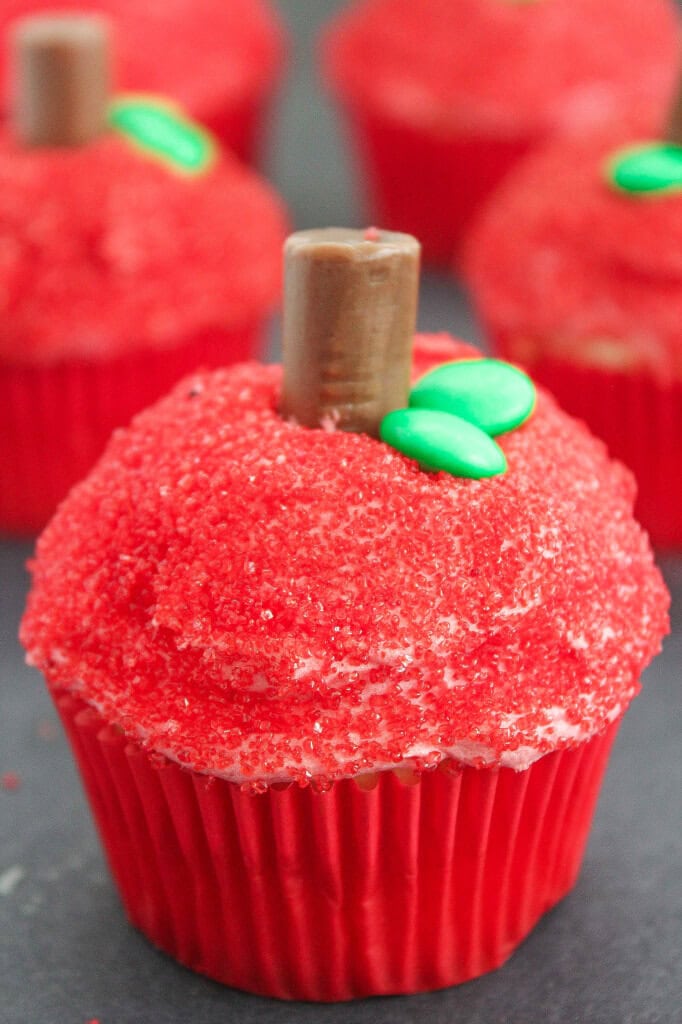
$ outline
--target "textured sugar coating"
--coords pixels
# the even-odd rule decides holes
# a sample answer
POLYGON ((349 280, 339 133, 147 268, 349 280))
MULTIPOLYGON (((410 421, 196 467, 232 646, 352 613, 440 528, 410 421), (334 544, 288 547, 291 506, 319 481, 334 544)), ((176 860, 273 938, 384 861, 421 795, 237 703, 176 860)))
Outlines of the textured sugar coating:
MULTIPOLYGON (((66 500, 38 543, 33 587, 21 632, 31 663, 44 671, 50 685, 75 691, 148 747, 195 769, 244 780, 335 778, 414 759, 419 768, 449 756, 475 764, 497 762, 522 768, 539 755, 594 734, 624 710, 667 628, 667 595, 644 535, 632 519, 633 479, 621 465, 608 460, 604 446, 540 392, 537 411, 527 425, 499 438, 509 461, 507 475, 477 482, 423 471, 413 461, 366 435, 302 428, 277 414, 281 368, 245 365, 185 379, 168 397, 116 433, 96 469, 66 500)), ((475 356, 475 350, 437 335, 418 345, 417 373, 446 358, 475 356)))
POLYGON ((468 278, 486 321, 509 340, 510 350, 528 366, 544 355, 564 357, 573 362, 627 370, 645 369, 663 381, 682 376, 682 193, 645 197, 622 193, 608 182, 606 165, 611 154, 647 139, 612 131, 586 141, 553 143, 514 172, 489 204, 472 234, 466 261, 468 278))
POLYGON ((579 128, 632 114, 633 110, 661 112, 669 107, 679 63, 679 22, 674 3, 663 0, 538 0, 534 3, 493 0, 368 0, 343 13, 332 28, 326 44, 326 63, 332 78, 352 97, 388 115, 438 131, 481 129, 516 131, 579 128))
POLYGON ((113 134, 85 147, 28 150, 5 138, 0 145, 0 359, 13 362, 48 363, 67 358, 106 359, 134 349, 169 347, 202 329, 239 328, 260 319, 279 297, 281 270, 281 246, 287 231, 283 207, 271 188, 226 153, 205 175, 187 178, 136 152, 130 143, 113 134))
MULTIPOLYGON (((18 18, 41 12, 100 13, 110 18, 114 28, 116 85, 120 88, 168 94, 181 102, 198 120, 210 122, 221 110, 268 86, 281 61, 283 45, 282 33, 271 5, 261 0, 201 0, 200 11, 194 0, 62 0, 57 5, 51 0, 3 0, 0 10, 0 32, 5 40, 10 26, 18 18)), ((7 80, 9 51, 6 46, 0 49, 0 72, 3 82, 7 80)))

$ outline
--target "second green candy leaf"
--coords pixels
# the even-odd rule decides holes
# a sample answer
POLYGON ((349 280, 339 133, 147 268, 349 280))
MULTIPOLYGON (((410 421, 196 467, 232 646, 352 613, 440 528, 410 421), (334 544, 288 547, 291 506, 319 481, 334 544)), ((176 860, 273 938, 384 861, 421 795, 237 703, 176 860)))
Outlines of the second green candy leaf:
POLYGON ((515 429, 528 419, 533 411, 536 399, 535 387, 528 376, 508 363, 493 359, 476 359, 445 364, 428 373, 417 382, 410 394, 409 407, 437 410, 458 416, 493 436, 515 429))
POLYGON ((381 425, 381 439, 388 444, 419 463, 423 468, 434 471, 444 471, 460 477, 479 478, 495 476, 505 472, 507 466, 504 452, 486 433, 470 422, 448 413, 430 409, 411 408, 395 410, 384 418, 381 425))

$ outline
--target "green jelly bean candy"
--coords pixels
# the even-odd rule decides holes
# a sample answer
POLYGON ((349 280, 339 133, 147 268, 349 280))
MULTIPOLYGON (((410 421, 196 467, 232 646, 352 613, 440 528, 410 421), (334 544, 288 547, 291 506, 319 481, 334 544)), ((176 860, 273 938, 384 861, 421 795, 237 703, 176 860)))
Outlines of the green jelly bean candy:
POLYGON ((409 403, 411 407, 438 410, 458 416, 493 436, 513 429, 524 423, 533 412, 536 400, 535 386, 526 374, 507 363, 493 359, 480 359, 447 363, 429 372, 417 382, 410 394, 409 403))
POLYGON ((628 193, 653 197, 682 191, 682 146, 666 143, 654 143, 635 147, 630 147, 620 151, 609 159, 606 166, 607 178, 616 189, 628 193))
POLYGON ((444 471, 456 476, 471 478, 490 477, 504 473, 507 468, 506 458, 501 448, 483 431, 463 419, 445 412, 429 409, 410 408, 396 410, 388 414, 382 421, 380 435, 383 441, 419 463, 423 468, 434 471, 444 471))
POLYGON ((109 108, 109 121, 112 127, 144 154, 162 163, 175 172, 188 175, 198 175, 206 172, 215 160, 218 148, 210 133, 184 115, 182 111, 171 102, 144 95, 124 95, 113 100, 109 108))

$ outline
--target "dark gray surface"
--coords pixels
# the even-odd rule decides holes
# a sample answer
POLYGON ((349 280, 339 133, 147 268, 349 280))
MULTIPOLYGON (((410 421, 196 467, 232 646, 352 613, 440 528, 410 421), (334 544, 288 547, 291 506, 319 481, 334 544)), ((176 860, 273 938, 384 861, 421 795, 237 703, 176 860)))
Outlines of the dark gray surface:
MULTIPOLYGON (((459 988, 424 996, 374 1000, 329 1007, 268 1001, 224 989, 186 971, 155 951, 126 923, 106 871, 66 745, 38 675, 25 668, 15 636, 28 582, 22 569, 31 545, 0 543, 0 773, 15 772, 22 782, 16 791, 0 788, 0 1024, 83 1024, 95 1017, 103 1024, 210 1024, 233 1022, 344 1024, 414 1024, 428 1019, 433 1024, 679 1024, 682 1020, 682 790, 679 674, 682 654, 682 559, 663 565, 673 592, 673 632, 662 655, 646 676, 644 691, 627 716, 614 751, 580 881, 568 899, 545 918, 502 970, 459 988)), ((281 109, 270 166, 300 225, 360 222, 349 184, 348 168, 331 121, 329 107, 312 84, 308 46, 320 22, 337 3, 314 0, 282 0, 280 5, 296 29, 292 80, 281 109)), ((463 302, 449 281, 432 277, 425 279, 420 319, 423 329, 447 329, 476 337, 463 302)))

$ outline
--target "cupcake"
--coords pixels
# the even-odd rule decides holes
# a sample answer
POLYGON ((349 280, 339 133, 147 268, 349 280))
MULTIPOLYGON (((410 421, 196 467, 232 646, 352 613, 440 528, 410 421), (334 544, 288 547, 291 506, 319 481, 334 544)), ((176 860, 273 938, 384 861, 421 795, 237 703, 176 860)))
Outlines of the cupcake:
POLYGON ((636 513, 656 544, 679 548, 682 542, 682 264, 680 245, 682 238, 682 149, 613 130, 585 142, 555 142, 518 169, 492 200, 472 232, 465 263, 472 294, 494 349, 503 357, 523 364, 571 413, 583 419, 635 473, 638 489, 636 513))
MULTIPOLYGON (((111 19, 115 29, 117 84, 118 89, 172 97, 242 159, 252 161, 257 154, 266 108, 283 62, 284 34, 269 0, 204 0, 198 5, 190 0, 165 0, 161 3, 145 3, 138 0, 64 0, 57 5, 49 0, 5 0, 0 11, 0 34, 3 38, 16 19, 39 13, 101 14, 111 19)), ((5 54, 0 54, 0 72, 6 81, 5 54)))
POLYGON ((112 431, 197 366, 217 366, 258 352, 265 321, 280 295, 280 249, 286 233, 283 207, 271 189, 172 106, 138 97, 117 97, 109 108, 109 130, 101 132, 108 97, 102 84, 105 49, 100 23, 27 21, 18 38, 24 69, 14 131, 0 138, 0 417, 3 456, 0 462, 0 531, 29 532, 42 528, 69 487, 91 467, 112 431), (62 39, 71 47, 69 60, 49 79, 49 55, 62 39), (69 86, 80 73, 84 103, 72 103, 80 93, 69 86))
POLYGON ((672 92, 679 62, 679 29, 676 5, 666 0, 517 0, 369 0, 351 5, 332 24, 324 40, 323 63, 326 78, 345 110, 360 160, 371 219, 418 235, 428 261, 448 265, 472 215, 519 159, 551 136, 580 133, 606 121, 628 121, 636 111, 652 133, 658 131, 672 92))
POLYGON ((95 469, 67 498, 37 544, 31 593, 21 632, 30 663, 43 671, 69 736, 129 919, 157 945, 186 965, 228 985, 269 996, 326 1001, 434 989, 464 981, 499 966, 539 919, 575 882, 608 753, 619 723, 667 627, 667 596, 644 534, 632 519, 633 479, 591 435, 519 372, 443 335, 417 338, 411 374, 423 375, 408 397, 416 251, 414 240, 389 233, 332 231, 294 234, 287 247, 284 366, 243 365, 192 375, 113 438, 95 469))

